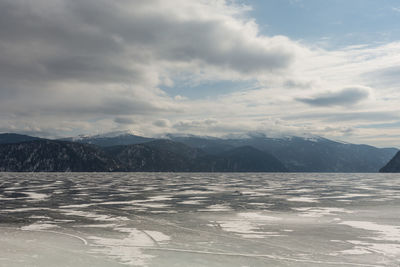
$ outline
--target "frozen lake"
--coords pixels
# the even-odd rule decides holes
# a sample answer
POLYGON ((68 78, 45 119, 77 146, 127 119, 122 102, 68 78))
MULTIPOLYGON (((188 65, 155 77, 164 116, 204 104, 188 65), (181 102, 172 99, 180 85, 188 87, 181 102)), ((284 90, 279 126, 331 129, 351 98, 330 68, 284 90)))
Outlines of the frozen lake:
POLYGON ((223 173, 216 174, 194 173, 0 173, 0 266, 220 266, 400 266, 400 175, 382 174, 289 174, 223 173))

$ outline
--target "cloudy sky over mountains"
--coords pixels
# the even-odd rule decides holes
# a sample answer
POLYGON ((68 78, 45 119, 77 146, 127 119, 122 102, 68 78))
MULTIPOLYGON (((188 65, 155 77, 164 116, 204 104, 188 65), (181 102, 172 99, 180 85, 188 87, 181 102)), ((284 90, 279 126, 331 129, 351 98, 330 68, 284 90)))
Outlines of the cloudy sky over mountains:
POLYGON ((400 6, 397 0, 325 0, 258 0, 227 1, 217 0, 111 0, 37 0, 33 1, 13 0, 0 0, 0 132, 21 132, 46 136, 68 136, 131 129, 135 133, 149 136, 170 132, 188 133, 217 136, 257 131, 269 134, 298 134, 309 133, 346 141, 384 146, 400 146, 400 6))

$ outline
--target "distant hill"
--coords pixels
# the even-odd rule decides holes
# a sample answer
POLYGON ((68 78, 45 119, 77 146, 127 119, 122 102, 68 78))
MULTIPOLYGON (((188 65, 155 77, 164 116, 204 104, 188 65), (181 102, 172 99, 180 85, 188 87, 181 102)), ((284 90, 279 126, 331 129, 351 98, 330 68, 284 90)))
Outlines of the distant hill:
POLYGON ((399 152, 380 170, 380 172, 385 173, 399 173, 400 171, 400 152, 399 152))
POLYGON ((7 144, 16 143, 27 142, 36 140, 40 140, 42 138, 34 137, 26 135, 11 133, 2 133, 4 134, 0 134, 0 144, 7 144))
POLYGON ((104 171, 114 171, 119 169, 120 167, 114 160, 110 158, 101 150, 91 145, 68 142, 60 141, 40 140, 13 144, 4 144, 0 145, 0 171, 17 172, 64 172, 68 171, 79 172, 104 171))

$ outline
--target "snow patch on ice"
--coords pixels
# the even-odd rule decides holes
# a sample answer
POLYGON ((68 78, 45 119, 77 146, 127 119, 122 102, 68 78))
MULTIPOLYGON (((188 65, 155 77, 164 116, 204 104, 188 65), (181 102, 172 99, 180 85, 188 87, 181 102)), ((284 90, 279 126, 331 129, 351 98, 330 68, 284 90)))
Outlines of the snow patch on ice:
POLYGON ((28 192, 22 192, 22 193, 27 195, 27 198, 31 199, 33 201, 42 201, 48 198, 48 195, 46 194, 34 192, 26 191, 28 192))
POLYGON ((261 225, 250 221, 240 220, 226 220, 224 221, 217 221, 216 223, 225 231, 229 232, 234 233, 244 238, 264 238, 270 235, 275 235, 278 233, 274 232, 263 232, 259 230, 259 226, 261 225))
POLYGON ((58 226, 53 224, 46 223, 42 223, 38 222, 33 224, 21 227, 21 230, 28 231, 33 231, 42 230, 58 228, 58 226))
POLYGON ((233 209, 229 206, 224 204, 216 204, 208 206, 204 209, 199 209, 199 211, 206 211, 215 212, 226 211, 230 211, 233 209))
POLYGON ((84 208, 89 207, 95 205, 94 203, 90 204, 78 204, 68 205, 60 206, 60 208, 84 208))
POLYGON ((91 236, 90 239, 99 247, 93 250, 94 252, 103 253, 112 258, 119 260, 123 264, 134 266, 146 266, 148 261, 155 257, 152 255, 148 255, 143 252, 143 247, 152 247, 156 245, 164 244, 170 240, 170 237, 160 232, 147 230, 142 231, 135 228, 118 227, 113 230, 128 234, 125 238, 108 238, 95 236, 91 236))
POLYGON ((314 203, 319 202, 316 198, 306 197, 294 197, 286 199, 289 201, 297 202, 301 202, 314 203))
POLYGON ((305 217, 315 217, 315 218, 319 217, 336 215, 339 213, 352 213, 354 212, 341 208, 314 208, 306 207, 304 208, 292 208, 293 210, 300 211, 300 216, 305 217))
POLYGON ((179 204, 190 205, 197 205, 202 204, 202 201, 200 200, 187 200, 179 202, 179 204))
POLYGON ((168 201, 172 199, 174 197, 170 195, 159 195, 157 196, 153 196, 148 199, 148 201, 168 201))
POLYGON ((226 220, 220 220, 213 222, 211 222, 210 226, 218 226, 222 228, 222 230, 229 232, 234 233, 244 238, 264 238, 274 236, 281 236, 278 232, 270 232, 262 231, 262 227, 273 222, 279 221, 281 218, 266 215, 261 213, 253 212, 246 212, 244 213, 238 213, 234 218, 226 220))
POLYGON ((274 221, 281 220, 281 218, 271 216, 262 214, 261 213, 253 212, 247 212, 243 213, 239 213, 237 214, 239 217, 253 221, 274 221))
POLYGON ((114 228, 118 226, 117 224, 87 224, 83 225, 76 225, 72 227, 77 227, 77 228, 81 227, 88 228, 114 228))

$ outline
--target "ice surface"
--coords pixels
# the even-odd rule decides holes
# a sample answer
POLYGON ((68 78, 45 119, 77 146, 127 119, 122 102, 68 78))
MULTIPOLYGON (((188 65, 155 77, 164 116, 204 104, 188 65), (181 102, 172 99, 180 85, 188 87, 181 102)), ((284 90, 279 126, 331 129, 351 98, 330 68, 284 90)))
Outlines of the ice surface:
POLYGON ((400 175, 380 174, 253 174, 149 173, 0 173, 0 266, 75 266, 301 266, 400 266, 400 175))

